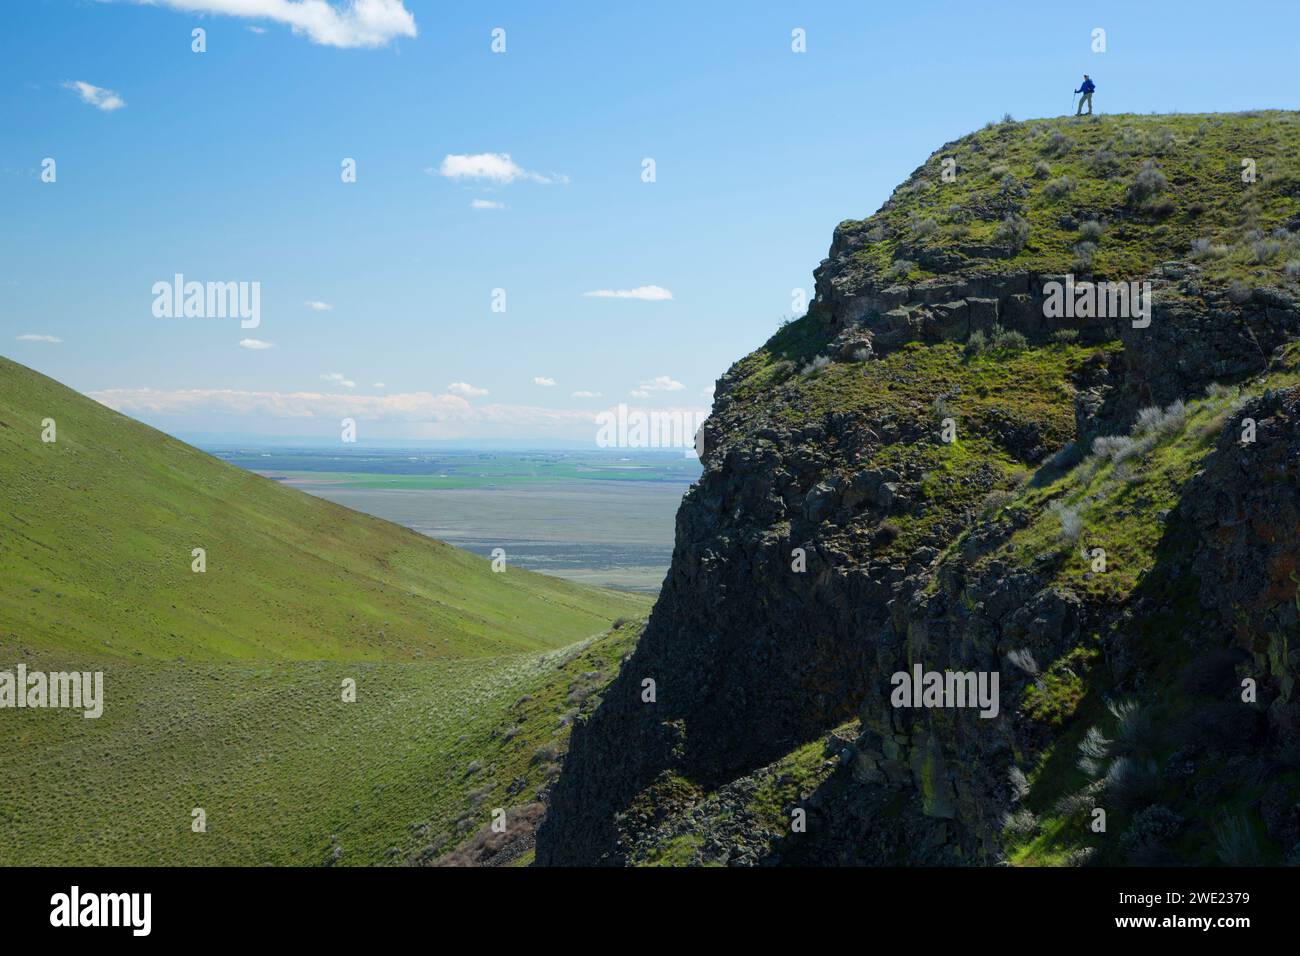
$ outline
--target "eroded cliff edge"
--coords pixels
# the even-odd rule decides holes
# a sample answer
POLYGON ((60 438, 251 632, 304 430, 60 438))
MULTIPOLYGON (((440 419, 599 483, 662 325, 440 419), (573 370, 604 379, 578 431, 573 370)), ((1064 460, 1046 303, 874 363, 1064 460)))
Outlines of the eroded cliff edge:
POLYGON ((1206 116, 1121 117, 997 124, 938 149, 873 217, 838 226, 809 311, 723 375, 705 435, 704 475, 682 500, 672 567, 645 634, 592 716, 578 725, 537 842, 539 864, 724 863, 1276 862, 1300 851, 1300 746, 1294 690, 1300 553, 1300 117, 1290 112, 1206 116), (973 708, 898 709, 889 702, 891 674, 923 667, 999 674, 999 716, 988 720, 973 708), (1150 286, 1151 312, 1059 315, 1048 298, 1094 280, 1150 286))

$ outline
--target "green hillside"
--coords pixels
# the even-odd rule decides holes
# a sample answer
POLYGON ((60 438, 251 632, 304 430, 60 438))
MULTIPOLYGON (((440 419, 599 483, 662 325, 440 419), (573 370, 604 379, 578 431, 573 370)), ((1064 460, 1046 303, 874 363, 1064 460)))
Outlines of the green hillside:
POLYGON ((0 670, 103 670, 104 715, 91 721, 71 710, 0 710, 0 865, 147 864, 396 864, 431 860, 489 821, 492 808, 526 802, 554 777, 574 718, 640 631, 610 624, 646 615, 649 597, 583 587, 513 568, 494 574, 486 560, 235 468, 85 398, 25 367, 0 358, 0 670), (191 550, 206 549, 206 571, 193 572, 191 550), (56 442, 40 439, 46 418, 56 420, 56 442), (206 833, 191 830, 195 809, 205 812, 206 833), (342 686, 355 680, 356 701, 344 702, 342 686))
MULTIPOLYGON (((492 810, 526 804, 557 774, 575 715, 599 703, 598 689, 613 675, 640 628, 629 626, 552 653, 422 662, 139 663, 105 667, 105 714, 95 721, 68 710, 0 710, 0 865, 404 865, 432 861, 490 822, 492 810), (339 688, 344 677, 357 681, 357 701, 344 704, 339 688), (207 832, 192 832, 192 812, 202 808, 207 832)), ((56 671, 67 661, 25 657, 28 667, 56 671)))
POLYGON ((486 656, 553 648, 604 630, 613 619, 644 610, 645 598, 585 588, 517 569, 492 574, 487 561, 413 532, 284 487, 225 463, 79 395, 25 367, 0 358, 0 582, 0 644, 18 643, 23 649, 166 660, 417 660, 441 657, 486 656), (43 419, 56 421, 56 442, 41 441, 43 419), (192 571, 194 548, 206 550, 206 572, 192 571))

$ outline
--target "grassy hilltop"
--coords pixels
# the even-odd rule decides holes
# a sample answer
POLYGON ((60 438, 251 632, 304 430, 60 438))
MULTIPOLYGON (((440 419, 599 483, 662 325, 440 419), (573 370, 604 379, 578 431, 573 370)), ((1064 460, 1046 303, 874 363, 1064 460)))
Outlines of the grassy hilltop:
POLYGON ((1208 280, 1273 281, 1300 252, 1295 218, 1300 189, 1300 157, 1293 146, 1300 135, 1300 114, 1278 110, 1237 114, 1115 115, 995 123, 936 150, 873 216, 840 224, 843 235, 868 240, 854 255, 871 273, 900 281, 915 281, 978 264, 983 271, 1072 272, 1116 280, 1144 276, 1165 260, 1195 260, 1208 280))
POLYGON ((429 858, 487 821, 490 808, 524 803, 552 775, 572 717, 596 683, 591 662, 634 639, 634 625, 611 631, 611 621, 643 617, 647 598, 583 587, 513 568, 492 574, 487 561, 404 529, 253 476, 89 400, 21 365, 0 361, 0 668, 103 670, 106 704, 98 721, 67 711, 0 710, 0 864, 382 863, 429 858), (530 697, 548 703, 530 722, 518 701, 530 697), (191 833, 191 810, 207 812, 207 833, 191 833), (357 681, 356 703, 340 698, 343 678, 357 681), (41 442, 42 420, 56 421, 57 442, 41 442), (193 572, 191 550, 206 549, 206 572, 193 572))

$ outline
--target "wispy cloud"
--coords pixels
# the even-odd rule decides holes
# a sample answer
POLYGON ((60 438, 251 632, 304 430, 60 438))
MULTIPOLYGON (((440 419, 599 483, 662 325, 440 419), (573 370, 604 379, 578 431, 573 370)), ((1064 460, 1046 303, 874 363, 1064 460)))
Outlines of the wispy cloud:
MULTIPOLYGON (((342 3, 323 0, 133 0, 138 4, 161 5, 187 12, 233 16, 245 19, 265 20, 289 26, 295 34, 304 35, 317 44, 342 48, 369 48, 380 47, 399 37, 415 37, 417 33, 415 19, 402 0, 346 0, 342 3)), ((261 27, 248 27, 255 32, 261 32, 261 27)))
POLYGON ((264 350, 274 347, 274 343, 254 338, 244 338, 237 343, 243 348, 253 350, 264 350))
POLYGON ((317 300, 308 300, 303 303, 306 307, 315 311, 328 311, 333 309, 332 304, 317 300))
POLYGON ((686 386, 667 375, 661 375, 642 383, 630 393, 635 397, 644 398, 655 392, 672 392, 684 390, 686 386))
POLYGON ((82 101, 102 111, 113 111, 128 105, 117 92, 79 80, 65 82, 62 86, 76 92, 82 101))
POLYGON ((584 292, 583 297, 604 298, 633 299, 647 301, 662 301, 674 299, 671 291, 656 285, 649 285, 625 290, 599 290, 584 292))
POLYGON ((553 378, 544 376, 535 376, 532 381, 536 385, 546 387, 552 387, 557 385, 557 381, 553 378))
POLYGON ((458 180, 483 180, 506 185, 519 179, 545 184, 568 183, 568 177, 560 174, 543 174, 525 169, 514 162, 508 153, 481 153, 477 154, 447 154, 436 170, 430 168, 425 171, 458 180))
POLYGON ((594 391, 584 390, 579 390, 571 393, 571 398, 588 399, 601 397, 602 393, 594 391))
POLYGON ((489 393, 487 389, 476 387, 466 382, 454 382, 447 385, 448 391, 467 397, 478 397, 485 396, 489 393))
POLYGON ((470 208, 480 210, 503 210, 507 208, 506 204, 498 201, 475 198, 470 203, 470 208))
POLYGON ((355 381, 347 379, 342 373, 334 372, 329 373, 322 373, 320 377, 323 380, 349 388, 354 388, 356 384, 355 381))
POLYGON ((141 389, 108 389, 89 392, 90 397, 109 407, 128 414, 177 415, 211 414, 252 416, 260 419, 335 419, 345 415, 373 421, 412 423, 452 423, 470 426, 509 426, 517 428, 595 427, 595 412, 500 404, 474 405, 457 395, 422 392, 384 395, 329 394, 317 392, 285 392, 226 389, 196 389, 164 390, 145 388, 141 389))
POLYGON ((40 334, 21 334, 16 337, 18 341, 33 342, 39 342, 55 344, 62 343, 61 339, 52 335, 40 334))
POLYGON ((372 388, 379 389, 383 389, 387 388, 386 384, 382 382, 376 382, 372 384, 372 388))

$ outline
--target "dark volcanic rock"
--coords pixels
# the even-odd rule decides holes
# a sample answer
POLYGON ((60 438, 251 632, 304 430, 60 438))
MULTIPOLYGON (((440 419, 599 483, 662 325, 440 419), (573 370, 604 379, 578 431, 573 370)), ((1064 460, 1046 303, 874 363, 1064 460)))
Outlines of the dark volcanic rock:
MULTIPOLYGON (((937 250, 899 236, 903 220, 841 223, 815 276, 816 298, 787 343, 738 363, 721 378, 705 433, 704 473, 679 507, 672 566, 642 639, 590 718, 579 721, 537 840, 538 864, 622 864, 644 860, 658 842, 697 837, 697 862, 968 865, 1005 862, 1009 815, 1023 811, 1014 776, 1066 737, 1059 722, 1024 706, 1049 668, 1068 680, 1072 652, 1087 651, 1106 680, 1086 687, 1093 715, 1124 699, 1162 708, 1160 756, 1149 771, 1178 791, 1117 811, 1130 860, 1169 861, 1172 835, 1212 845, 1211 824, 1175 804, 1179 795, 1216 811, 1231 803, 1256 805, 1271 839, 1300 858, 1295 770, 1300 767, 1300 715, 1296 686, 1300 631, 1300 387, 1237 403, 1223 423, 1199 422, 1205 439, 1158 510, 1142 488, 1141 459, 1132 462, 1113 506, 1144 517, 1144 571, 1119 597, 1057 574, 1088 538, 1015 558, 1007 542, 1044 512, 1045 501, 1014 507, 1010 473, 1040 489, 1090 451, 1095 437, 1127 435, 1143 409, 1200 398, 1211 384, 1248 384, 1277 369, 1300 333, 1296 286, 1228 291, 1168 250, 1147 262, 1155 304, 1149 325, 1122 318, 1047 319, 1044 304, 1051 283, 1065 280, 1066 262, 1030 272, 995 243, 972 241, 937 250), (935 466, 936 414, 952 398, 960 350, 944 344, 999 327, 1044 347, 1062 328, 1077 333, 1066 378, 1018 405, 1017 382, 979 379, 980 439, 995 447, 994 461, 957 473, 935 466), (802 801, 810 822, 805 839, 758 840, 752 800, 777 774, 773 763, 856 717, 856 731, 835 736, 815 792, 802 801), (889 678, 920 662, 926 669, 999 673, 998 715, 988 719, 972 708, 895 708, 889 678), (871 266, 873 244, 896 241, 935 276, 903 283, 916 270, 871 266), (911 394, 908 360, 921 353, 948 357, 931 395, 911 394), (867 381, 877 394, 824 394, 814 376, 826 367, 867 381), (683 778, 705 796, 693 807, 655 805, 662 787, 683 778), (1240 681, 1258 683, 1258 702, 1242 703, 1240 681), (1255 421, 1256 441, 1239 441, 1247 418, 1255 421), (945 514, 951 498, 971 502, 945 514)), ((998 222, 1030 201, 1020 182, 962 202, 965 219, 998 222)), ((1157 227, 1135 219, 1108 225, 1107 242, 1157 227)), ((1069 222, 1112 218, 1117 210, 1073 209, 1069 222)), ((1075 735, 1057 763, 1073 773, 1075 735)), ((843 374, 830 380, 847 392, 854 383, 843 374)), ((909 182, 925 193, 920 169, 909 182)))
POLYGON ((1261 676, 1272 703, 1269 716, 1288 736, 1300 733, 1296 680, 1300 673, 1300 388, 1269 394, 1244 406, 1226 425, 1212 458, 1184 496, 1179 515, 1194 530, 1198 544, 1190 569, 1200 583, 1201 604, 1219 617, 1221 626, 1253 660, 1252 672, 1261 676), (1256 422, 1254 442, 1241 441, 1247 419, 1256 422))

